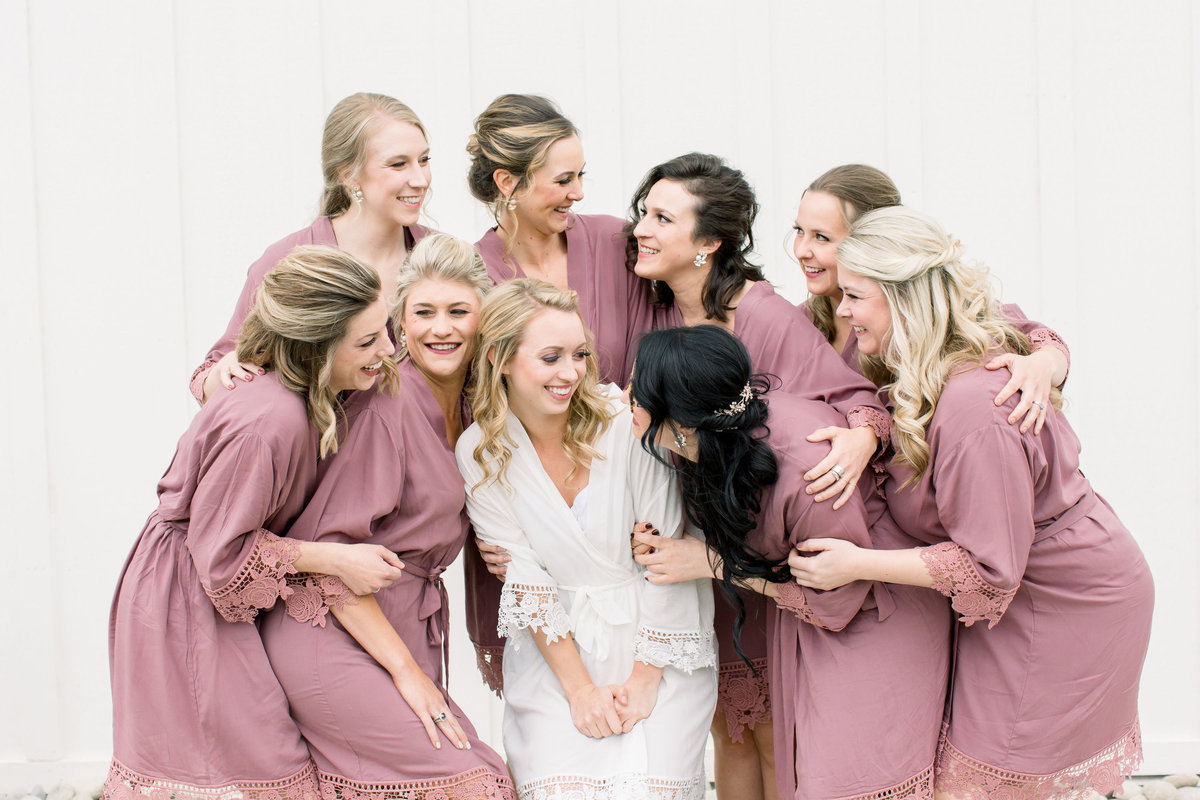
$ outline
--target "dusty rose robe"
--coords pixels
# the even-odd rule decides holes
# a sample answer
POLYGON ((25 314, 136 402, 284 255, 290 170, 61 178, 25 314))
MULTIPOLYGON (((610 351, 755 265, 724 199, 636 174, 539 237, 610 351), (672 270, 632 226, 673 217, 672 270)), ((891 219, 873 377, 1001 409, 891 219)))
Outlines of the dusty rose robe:
MULTIPOLYGON (((638 276, 625 268, 627 237, 623 234, 624 220, 606 215, 575 215, 575 222, 567 232, 568 286, 577 293, 581 316, 594 337, 599 364, 599 382, 626 386, 629 376, 630 336, 649 329, 651 311, 640 292, 638 276)), ((504 640, 495 634, 502 582, 489 574, 473 544, 463 557, 466 574, 468 631, 476 649, 478 667, 489 686, 498 694, 503 686, 501 664, 504 640)), ((516 277, 525 277, 524 271, 511 255, 505 256, 503 243, 494 228, 487 231, 476 244, 493 282, 498 283, 516 277)))
MULTIPOLYGON (((943 712, 949 668, 950 616, 946 601, 926 589, 855 582, 826 593, 802 588, 790 581, 779 586, 782 596, 768 605, 768 668, 772 701, 777 788, 781 798, 932 798, 932 769, 943 712)), ((791 548, 810 538, 837 537, 867 548, 898 549, 916 545, 892 520, 872 480, 863 481, 856 496, 836 512, 829 501, 818 503, 804 493, 803 474, 826 456, 830 445, 805 441, 808 430, 840 423, 840 417, 828 405, 779 393, 769 393, 769 442, 779 464, 779 481, 765 490, 750 545, 770 557, 785 561, 791 548)))
MULTIPOLYGON (((841 427, 869 425, 881 442, 889 438, 890 418, 877 398, 872 384, 844 363, 803 312, 775 292, 769 281, 758 281, 741 297, 734 316, 734 334, 747 346, 754 372, 771 374, 779 380, 779 391, 827 404, 844 417, 830 422, 841 427)), ((767 603, 761 596, 743 592, 747 618, 740 643, 756 668, 758 675, 738 657, 733 646, 732 627, 735 615, 729 603, 717 600, 715 624, 718 640, 720 667, 718 708, 725 713, 728 733, 733 741, 742 741, 745 728, 754 728, 757 723, 770 717, 770 695, 764 678, 767 651, 766 622, 769 615, 767 603)), ((656 310, 654 324, 656 328, 680 326, 683 322, 676 306, 656 310)), ((820 505, 832 505, 832 499, 820 505)))
POLYGON ((372 391, 354 393, 347 405, 348 432, 338 452, 323 470, 314 496, 291 530, 292 537, 313 541, 368 542, 392 549, 405 564, 403 576, 374 596, 422 670, 438 686, 473 746, 471 750, 458 751, 444 739, 441 749, 433 748, 423 725, 399 693, 390 676, 338 623, 319 628, 300 623, 277 610, 263 618, 262 635, 270 660, 291 705, 293 717, 312 749, 321 790, 326 798, 350 789, 358 800, 430 793, 449 798, 516 797, 502 758, 479 738, 463 711, 445 693, 444 660, 450 607, 441 575, 459 553, 467 537, 464 489, 446 434, 445 419, 423 376, 407 359, 401 363, 401 390, 396 396, 372 391))
POLYGON ((1141 761, 1137 715, 1138 683, 1150 632, 1153 586, 1148 566, 1134 539, 1079 471, 1079 442, 1063 415, 1051 411, 1039 436, 1005 422, 1018 399, 997 408, 992 402, 1009 375, 976 367, 950 377, 927 430, 931 465, 915 487, 901 488, 912 472, 894 464, 885 485, 889 507, 898 524, 928 547, 921 552, 938 591, 949 597, 960 618, 947 739, 937 762, 937 786, 966 800, 1005 796, 1028 798, 1064 797, 1089 786, 1108 793, 1141 761))
MULTIPOLYGON (((317 245, 338 246, 330 217, 320 216, 309 227, 296 232, 269 246, 260 258, 249 266, 246 280, 225 333, 212 347, 201 364, 194 372, 190 382, 190 390, 197 400, 203 402, 203 384, 211 368, 223 356, 236 348, 236 340, 245 319, 253 305, 256 294, 264 276, 276 266, 280 260, 298 246, 307 245, 317 245)), ((411 251, 416 242, 433 231, 422 226, 416 225, 404 229, 406 248, 411 251)))
MULTIPOLYGON (((316 786, 307 748, 289 714, 287 701, 269 664, 253 618, 280 598, 299 599, 287 582, 299 549, 281 537, 306 504, 315 483, 318 439, 308 420, 303 398, 281 386, 272 372, 233 392, 220 393, 195 416, 158 488, 159 501, 127 561, 116 590, 110 618, 110 659, 114 712, 114 759, 105 787, 105 797, 132 800, 169 795, 180 800, 211 798, 215 789, 242 791, 248 800, 315 798, 316 786)), ((320 591, 306 591, 308 618, 323 622, 327 613, 320 591)))

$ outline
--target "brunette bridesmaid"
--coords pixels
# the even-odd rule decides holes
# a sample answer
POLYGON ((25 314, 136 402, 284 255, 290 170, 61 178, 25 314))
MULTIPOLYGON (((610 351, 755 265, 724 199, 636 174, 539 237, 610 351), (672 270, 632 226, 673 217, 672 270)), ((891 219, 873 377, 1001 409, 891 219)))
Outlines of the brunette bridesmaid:
POLYGON ((1137 704, 1139 678, 1150 634, 1154 582, 1135 540, 1079 470, 1079 440, 1054 403, 1039 436, 1008 423, 1016 398, 996 407, 993 398, 1007 378, 984 367, 998 353, 1028 354, 1030 339, 998 316, 986 268, 963 262, 961 245, 925 214, 895 206, 863 214, 838 249, 838 280, 843 296, 837 313, 852 325, 867 373, 889 397, 893 410, 896 455, 884 486, 892 516, 922 547, 870 552, 832 539, 810 540, 800 548, 810 557, 789 559, 799 584, 824 591, 860 578, 930 588, 948 597, 960 618, 948 718, 935 772, 938 797, 967 800, 1001 797, 1074 798, 1115 790, 1141 759, 1137 704))
POLYGON ((431 182, 429 145, 423 123, 407 105, 382 94, 358 93, 342 99, 327 115, 322 142, 322 169, 324 181, 320 216, 309 226, 273 244, 249 268, 245 284, 224 336, 215 343, 191 379, 191 392, 203 404, 219 385, 233 390, 235 378, 248 382, 262 371, 255 365, 236 361, 236 337, 265 273, 297 245, 322 244, 345 250, 380 273, 386 297, 392 295, 398 270, 414 244, 430 232, 417 222, 431 182))
POLYGON ((262 622, 263 641, 301 732, 311 746, 323 798, 352 793, 355 798, 438 797, 447 800, 516 797, 502 758, 480 740, 473 726, 446 691, 449 606, 442 575, 461 550, 468 534, 464 492, 453 450, 467 420, 462 388, 474 353, 481 298, 490 284, 482 262, 470 243, 436 233, 420 241, 399 273, 392 322, 399 340, 400 389, 395 394, 359 393, 348 402, 346 442, 321 474, 315 494, 290 531, 294 538, 317 542, 371 542, 398 554, 404 563, 403 574, 389 586, 336 613, 339 625, 316 628, 274 611, 262 622))
POLYGON ((189 800, 235 795, 252 800, 316 798, 317 787, 311 758, 268 661, 254 619, 283 599, 288 614, 324 626, 330 609, 392 583, 401 573, 396 555, 373 545, 316 544, 283 538, 312 493, 319 460, 339 449, 336 425, 339 392, 370 389, 380 375, 389 382, 395 374, 385 327, 387 313, 378 275, 344 252, 313 246, 296 249, 264 278, 259 296, 240 330, 237 359, 263 365, 266 372, 239 392, 221 392, 195 416, 158 488, 159 500, 123 569, 110 616, 110 664, 113 696, 114 756, 103 794, 112 800, 170 797, 189 800))

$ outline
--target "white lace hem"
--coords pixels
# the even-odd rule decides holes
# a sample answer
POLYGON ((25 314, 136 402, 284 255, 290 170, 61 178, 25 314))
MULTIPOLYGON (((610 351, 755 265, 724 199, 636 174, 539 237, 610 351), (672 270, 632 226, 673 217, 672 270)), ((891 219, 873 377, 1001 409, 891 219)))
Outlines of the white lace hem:
POLYGON ((575 775, 561 775, 545 777, 518 786, 519 800, 703 800, 706 784, 702 775, 691 779, 672 779, 642 774, 628 774, 606 779, 575 775))
POLYGON ((717 667, 715 637, 712 631, 670 632, 643 627, 638 630, 634 643, 634 656, 636 660, 655 667, 673 667, 689 674, 697 669, 717 667))
POLYGON ((500 637, 510 639, 515 649, 519 649, 519 633, 528 629, 545 633, 548 642, 553 642, 570 634, 573 628, 569 615, 559 600, 557 592, 553 587, 506 583, 502 591, 498 613, 497 632, 500 637))

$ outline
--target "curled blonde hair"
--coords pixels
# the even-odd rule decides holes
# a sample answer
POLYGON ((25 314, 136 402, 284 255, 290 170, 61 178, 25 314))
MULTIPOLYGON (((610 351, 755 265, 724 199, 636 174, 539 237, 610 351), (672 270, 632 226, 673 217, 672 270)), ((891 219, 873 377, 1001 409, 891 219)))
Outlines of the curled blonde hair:
MULTIPOLYGON (((893 405, 894 434, 899 451, 895 459, 911 467, 914 474, 907 484, 919 481, 929 464, 929 448, 925 435, 949 375, 962 368, 982 365, 998 348, 1026 356, 1031 350, 1028 338, 1002 318, 987 267, 962 261, 962 244, 948 234, 931 216, 899 205, 876 210, 861 216, 838 248, 838 265, 877 283, 888 303, 891 316, 891 333, 880 354, 859 356, 865 375, 889 394, 893 405)), ((1051 391, 1051 400, 1058 409, 1062 400, 1056 389, 1051 391)))
MULTIPOLYGON (((900 192, 890 177, 877 168, 860 164, 848 164, 834 167, 828 170, 811 183, 804 192, 819 191, 827 193, 838 200, 845 225, 849 229, 859 216, 878 208, 899 205, 901 201, 900 192)), ((821 295, 814 295, 805 300, 815 326, 831 344, 836 339, 835 308, 831 298, 821 295)))
POLYGON ((349 96, 338 102, 330 112, 326 120, 322 140, 322 168, 324 184, 320 206, 322 215, 333 218, 342 214, 351 206, 351 199, 345 183, 347 176, 357 176, 366 164, 367 154, 367 140, 376 129, 380 120, 389 118, 415 125, 428 140, 428 134, 422 122, 412 109, 400 101, 383 94, 361 92, 349 96))
MULTIPOLYGON (((319 433, 321 458, 338 450, 337 421, 341 410, 336 391, 331 388, 335 353, 347 333, 351 319, 368 308, 382 293, 379 275, 346 252, 325 246, 311 245, 294 248, 264 278, 252 308, 244 322, 237 343, 237 360, 259 364, 274 370, 281 385, 305 398, 309 421, 319 433)), ((398 378, 394 361, 384 358, 378 385, 393 388, 398 378)))
MULTIPOLYGON (((538 279, 522 278, 501 283, 489 292, 481 308, 479 331, 480 341, 472 369, 474 375, 470 397, 474 419, 481 429, 482 438, 472 455, 485 474, 476 487, 495 479, 511 491, 506 476, 515 443, 507 432, 508 398, 503 371, 516 354, 531 320, 547 308, 579 315, 575 291, 561 289, 538 279)), ((568 422, 561 445, 573 465, 567 480, 592 459, 604 457, 593 445, 607 429, 613 417, 608 402, 598 391, 598 362, 593 347, 586 359, 586 374, 570 400, 568 422)), ((592 336, 584 324, 590 346, 592 336)))
MULTIPOLYGON (((422 280, 431 279, 461 284, 475 290, 481 302, 492 285, 482 258, 472 244, 451 235, 438 233, 427 236, 418 242, 406 258, 398 273, 397 288, 391 305, 391 319, 394 332, 402 329, 408 295, 412 286, 422 280)), ((402 341, 397 343, 397 361, 408 356, 407 344, 402 341)))
MULTIPOLYGON (((517 198, 531 191, 533 173, 545 164, 549 148, 559 140, 578 134, 578 130, 561 112, 551 100, 537 95, 505 94, 496 98, 477 118, 466 148, 471 160, 467 178, 469 189, 474 197, 487 205, 498 225, 508 198, 502 195, 493 177, 496 169, 504 169, 518 179, 512 197, 517 198)), ((516 239, 517 225, 514 217, 512 231, 508 231, 511 242, 516 239)), ((505 256, 510 248, 506 243, 505 256)))

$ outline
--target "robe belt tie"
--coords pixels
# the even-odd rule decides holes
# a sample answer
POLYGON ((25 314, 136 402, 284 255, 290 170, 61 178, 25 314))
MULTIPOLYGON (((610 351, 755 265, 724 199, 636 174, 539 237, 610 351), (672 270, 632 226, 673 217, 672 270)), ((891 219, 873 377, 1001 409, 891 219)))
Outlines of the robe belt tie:
POLYGON ((602 660, 608 657, 610 641, 608 627, 632 623, 637 619, 638 593, 629 589, 634 588, 643 580, 642 574, 635 574, 624 580, 613 584, 573 586, 559 584, 559 590, 574 593, 569 614, 572 624, 577 645, 602 660))
POLYGON ((449 640, 448 636, 449 620, 449 605, 447 591, 441 576, 447 568, 444 564, 426 570, 408 560, 404 560, 403 574, 420 579, 424 582, 422 587, 417 606, 418 618, 426 623, 427 642, 430 646, 442 648, 443 677, 446 687, 449 683, 449 640))
POLYGON ((1056 535, 1073 526, 1093 511, 1099 502, 1099 498, 1090 487, 1085 495, 1078 500, 1076 504, 1062 513, 1057 518, 1035 531, 1034 541, 1039 542, 1056 535))

